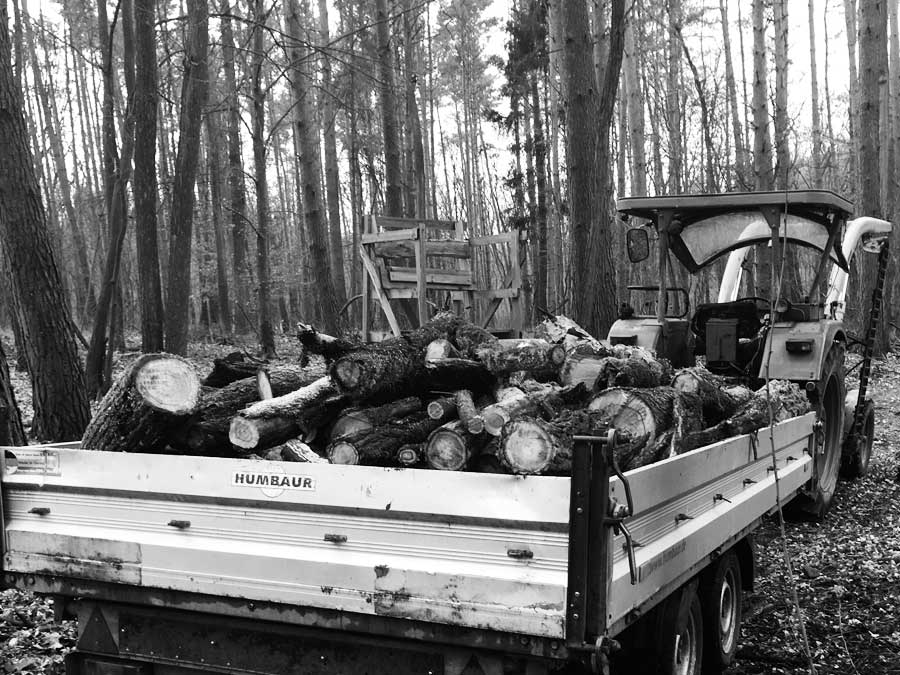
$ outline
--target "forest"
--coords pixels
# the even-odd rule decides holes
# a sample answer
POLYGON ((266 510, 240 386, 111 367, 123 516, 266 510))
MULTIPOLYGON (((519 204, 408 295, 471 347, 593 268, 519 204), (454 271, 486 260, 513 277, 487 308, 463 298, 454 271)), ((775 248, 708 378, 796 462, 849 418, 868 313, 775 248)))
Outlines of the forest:
MULTIPOLYGON (((0 6, 0 240, 3 252, 2 323, 13 332, 21 365, 30 368, 35 408, 33 435, 46 441, 79 438, 88 420, 89 401, 109 389, 113 352, 127 347, 184 354, 190 341, 250 339, 262 355, 274 356, 277 336, 309 323, 333 335, 359 332, 364 276, 359 254, 367 214, 460 222, 468 237, 517 232, 519 260, 506 251, 485 252, 478 269, 486 284, 520 267, 526 326, 548 314, 567 314, 597 335, 604 336, 631 284, 654 279, 652 266, 628 266, 624 252, 624 225, 614 210, 618 197, 754 190, 830 189, 854 201, 857 214, 894 219, 900 161, 900 42, 897 0, 698 2, 691 0, 378 0, 116 1, 12 2, 0 6)), ((856 256, 846 316, 859 333, 874 276, 872 256, 856 256)), ((896 241, 888 271, 879 346, 885 350, 897 319, 896 241)), ((711 279, 678 278, 694 303, 708 301, 715 288, 715 270, 711 279)), ((787 276, 806 273, 800 257, 787 276)))

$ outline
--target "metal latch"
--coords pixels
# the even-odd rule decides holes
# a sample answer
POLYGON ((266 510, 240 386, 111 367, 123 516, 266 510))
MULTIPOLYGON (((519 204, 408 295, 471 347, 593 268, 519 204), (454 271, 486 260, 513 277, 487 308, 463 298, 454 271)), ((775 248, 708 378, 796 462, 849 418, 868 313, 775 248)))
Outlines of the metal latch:
POLYGON ((635 554, 635 542, 624 520, 634 514, 634 507, 631 489, 628 480, 619 467, 612 446, 608 451, 610 459, 609 464, 616 476, 620 479, 625 493, 626 503, 622 504, 614 498, 609 501, 609 511, 603 523, 612 528, 615 535, 623 535, 625 539, 624 547, 628 560, 631 585, 637 585, 637 570, 635 554))

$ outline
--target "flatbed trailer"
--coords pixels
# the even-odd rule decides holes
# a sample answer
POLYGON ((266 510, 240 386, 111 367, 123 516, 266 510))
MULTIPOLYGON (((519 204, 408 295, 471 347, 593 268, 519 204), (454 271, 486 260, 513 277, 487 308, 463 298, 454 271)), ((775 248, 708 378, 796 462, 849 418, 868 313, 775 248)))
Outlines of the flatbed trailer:
POLYGON ((78 643, 66 664, 70 674, 303 673, 480 673, 603 672, 621 642, 631 671, 699 673, 701 654, 709 671, 730 659, 740 633, 740 591, 753 583, 752 532, 761 520, 810 481, 818 434, 815 414, 811 413, 621 474, 612 463, 614 436, 577 439, 571 477, 522 476, 99 452, 69 444, 4 448, 0 489, 2 509, 2 578, 5 585, 53 596, 59 615, 78 618, 78 643), (644 645, 639 637, 647 630, 664 632, 644 645))

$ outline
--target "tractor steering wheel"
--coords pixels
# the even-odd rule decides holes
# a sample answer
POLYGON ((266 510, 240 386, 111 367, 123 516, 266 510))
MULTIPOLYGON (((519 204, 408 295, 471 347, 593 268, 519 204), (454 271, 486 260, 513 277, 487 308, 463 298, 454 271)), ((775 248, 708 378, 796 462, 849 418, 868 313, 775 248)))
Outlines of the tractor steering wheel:
POLYGON ((763 303, 765 304, 767 308, 771 308, 771 301, 767 298, 760 296, 754 296, 745 296, 737 298, 734 302, 746 301, 747 300, 763 303))

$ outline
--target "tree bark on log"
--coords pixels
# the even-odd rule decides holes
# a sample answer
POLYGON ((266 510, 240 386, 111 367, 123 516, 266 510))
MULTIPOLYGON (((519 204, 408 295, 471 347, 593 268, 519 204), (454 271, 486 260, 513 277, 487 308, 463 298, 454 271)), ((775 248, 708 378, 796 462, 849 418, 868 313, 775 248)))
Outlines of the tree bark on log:
POLYGON ((213 364, 213 369, 201 382, 205 386, 219 388, 236 381, 255 376, 257 370, 265 366, 265 361, 246 356, 241 352, 233 352, 223 357, 214 359, 213 364))
POLYGON ((540 339, 504 339, 477 349, 477 357, 494 375, 503 375, 519 371, 534 372, 549 370, 557 371, 564 362, 566 355, 563 347, 540 339))
POLYGON ((487 444, 489 437, 484 434, 473 434, 468 431, 467 426, 463 421, 456 419, 434 430, 428 438, 425 448, 425 461, 431 468, 441 470, 461 470, 465 469, 482 448, 487 444))
POLYGON ((500 436, 503 426, 516 417, 522 415, 533 415, 541 413, 551 417, 558 413, 565 405, 579 399, 583 389, 578 385, 574 387, 560 387, 559 385, 534 383, 529 386, 527 392, 514 388, 505 390, 497 402, 482 409, 481 413, 484 423, 485 432, 493 436, 500 436))
POLYGON ((422 409, 422 400, 417 397, 407 397, 378 406, 363 408, 352 408, 344 411, 335 422, 331 430, 330 438, 332 442, 344 437, 371 430, 384 424, 391 420, 406 416, 422 409))
POLYGON ((168 354, 148 354, 137 359, 128 371, 116 381, 104 397, 97 412, 86 429, 81 446, 92 450, 140 452, 162 451, 166 445, 165 431, 179 424, 183 419, 196 411, 200 395, 200 382, 190 363, 183 358, 168 354))
POLYGON ((252 404, 233 417, 229 429, 229 439, 233 445, 245 449, 265 447, 283 442, 301 433, 308 434, 335 416, 346 403, 346 398, 336 390, 328 376, 318 379, 301 389, 282 396, 252 404))
POLYGON ((705 426, 712 426, 732 415, 741 406, 751 399, 752 393, 750 389, 741 385, 732 383, 725 377, 713 374, 701 366, 678 370, 672 381, 672 387, 681 392, 696 394, 702 401, 705 422, 705 426))
POLYGON ((361 347, 359 343, 332 336, 318 331, 311 325, 299 323, 298 327, 297 338, 306 353, 322 355, 328 363, 355 349, 361 347))
MULTIPOLYGON (((182 452, 213 456, 233 456, 229 435, 231 419, 247 406, 259 400, 256 377, 249 377, 218 388, 204 387, 201 391, 200 402, 196 412, 181 423, 166 430, 166 439, 171 446, 182 452)), ((310 370, 294 366, 269 367, 269 383, 274 397, 279 397, 300 389, 317 379, 310 370)))
POLYGON ((266 454, 265 459, 275 461, 281 461, 307 463, 328 463, 327 459, 319 455, 308 445, 298 438, 286 441, 282 444, 270 449, 266 454))
POLYGON ((810 412, 811 406, 806 394, 794 383, 781 380, 774 380, 769 383, 768 392, 765 386, 754 392, 751 398, 736 411, 733 415, 714 426, 686 435, 681 441, 677 452, 682 453, 732 437, 753 432, 770 424, 770 403, 772 410, 772 422, 778 422, 810 412))
POLYGON ((465 425, 468 432, 472 434, 479 434, 483 432, 484 428, 484 422, 483 418, 475 405, 471 391, 466 389, 455 391, 455 399, 459 418, 465 425))
POLYGON ((448 358, 460 358, 460 353, 448 339, 443 338, 432 341, 426 348, 424 357, 426 362, 433 362, 448 358))
POLYGON ((424 442, 432 431, 444 423, 445 419, 433 419, 425 412, 417 412, 403 418, 391 421, 384 425, 366 432, 362 432, 337 440, 329 445, 326 452, 330 461, 335 464, 355 464, 371 466, 397 466, 397 451, 404 445, 424 442))
POLYGON ((598 375, 593 388, 598 391, 606 388, 617 387, 651 388, 670 384, 673 373, 671 367, 667 362, 654 359, 650 360, 635 357, 621 358, 611 356, 600 359, 598 375))

